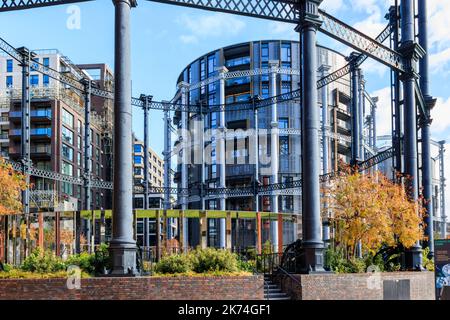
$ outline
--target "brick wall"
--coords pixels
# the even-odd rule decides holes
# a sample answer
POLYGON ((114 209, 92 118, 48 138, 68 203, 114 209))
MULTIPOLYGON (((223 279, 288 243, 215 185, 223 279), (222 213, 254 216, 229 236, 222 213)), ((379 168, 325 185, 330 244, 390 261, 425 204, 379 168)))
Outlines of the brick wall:
POLYGON ((115 300, 242 300, 264 300, 263 276, 247 276, 245 277, 160 277, 114 278, 90 278, 81 280, 81 288, 69 290, 66 284, 67 279, 8 279, 0 280, 0 300, 8 299, 33 300, 47 299, 56 300, 66 300, 70 299, 81 300, 98 300, 102 299, 115 300))
POLYGON ((291 295, 292 298, 299 300, 383 300, 383 293, 384 281, 409 280, 410 284, 410 294, 409 298, 412 300, 435 300, 434 281, 434 272, 394 272, 396 273, 362 274, 327 274, 293 275, 300 282, 298 283, 287 277, 278 280, 283 286, 283 290, 291 295))

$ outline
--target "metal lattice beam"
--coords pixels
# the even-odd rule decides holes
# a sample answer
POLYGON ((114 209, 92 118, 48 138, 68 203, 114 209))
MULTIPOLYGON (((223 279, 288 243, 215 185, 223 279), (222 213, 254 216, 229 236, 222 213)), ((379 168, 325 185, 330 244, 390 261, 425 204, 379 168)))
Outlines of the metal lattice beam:
MULTIPOLYGON (((318 89, 319 89, 341 78, 350 73, 350 63, 345 66, 326 76, 318 80, 317 85, 318 89)), ((392 32, 390 25, 389 25, 377 36, 376 40, 381 43, 388 39, 392 32)), ((368 56, 364 54, 360 54, 357 59, 356 63, 359 67, 368 57, 368 56)))
POLYGON ((320 28, 320 31, 329 36, 349 46, 396 70, 404 72, 405 68, 402 55, 359 31, 321 10, 319 10, 319 15, 323 22, 320 28))
POLYGON ((270 0, 147 0, 149 1, 182 6, 220 12, 229 13, 252 17, 287 22, 298 22, 298 12, 295 4, 287 2, 282 2, 270 0))
POLYGON ((91 0, 1 0, 0 11, 1 12, 29 9, 49 6, 69 4, 73 3, 82 2, 93 1, 91 0))

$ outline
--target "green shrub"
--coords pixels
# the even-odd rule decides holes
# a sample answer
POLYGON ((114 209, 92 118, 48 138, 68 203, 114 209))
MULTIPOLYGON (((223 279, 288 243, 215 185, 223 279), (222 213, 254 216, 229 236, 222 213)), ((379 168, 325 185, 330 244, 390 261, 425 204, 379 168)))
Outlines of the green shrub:
MULTIPOLYGON (((68 278, 69 274, 65 271, 62 271, 43 273, 24 271, 20 269, 10 269, 10 271, 6 272, 0 272, 0 279, 38 279, 61 278, 68 278)), ((81 274, 81 278, 88 278, 89 274, 82 272, 81 274)))
POLYGON ((85 272, 90 273, 90 274, 95 272, 94 262, 95 258, 94 255, 84 252, 80 253, 82 254, 73 255, 69 257, 66 261, 67 266, 71 265, 75 265, 79 267, 85 272))
POLYGON ((236 254, 232 253, 227 250, 219 250, 212 248, 207 248, 205 249, 197 249, 191 252, 189 255, 192 262, 193 271, 199 273, 203 273, 215 271, 234 272, 238 271, 238 259, 236 254))
POLYGON ((21 270, 26 271, 41 273, 48 273, 62 271, 66 270, 66 266, 60 257, 55 256, 51 251, 43 251, 39 248, 37 248, 25 259, 21 267, 21 270))
POLYGON ((423 266, 426 270, 431 271, 435 271, 434 265, 434 261, 433 259, 429 259, 428 257, 430 250, 430 248, 428 247, 424 249, 422 255, 422 260, 423 266))
POLYGON ((109 246, 106 244, 100 244, 100 245, 95 252, 93 264, 96 273, 103 273, 105 268, 108 270, 112 268, 109 253, 109 246))
POLYGON ((242 271, 249 272, 253 273, 256 269, 256 260, 250 260, 246 261, 244 260, 238 259, 238 269, 242 271))
POLYGON ((173 255, 163 257, 155 266, 155 272, 165 274, 186 273, 192 270, 192 264, 188 256, 181 254, 173 255))

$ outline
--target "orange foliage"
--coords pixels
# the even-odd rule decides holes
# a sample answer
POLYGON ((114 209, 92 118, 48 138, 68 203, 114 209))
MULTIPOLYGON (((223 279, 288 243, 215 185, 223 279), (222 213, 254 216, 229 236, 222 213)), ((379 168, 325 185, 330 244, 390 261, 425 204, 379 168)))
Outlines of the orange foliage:
POLYGON ((334 222, 336 234, 336 240, 347 248, 349 256, 354 256, 356 245, 360 240, 364 251, 375 252, 384 244, 394 246, 400 243, 407 248, 411 247, 417 241, 423 239, 423 219, 424 211, 419 202, 409 201, 404 187, 391 181, 385 176, 378 172, 374 175, 362 174, 358 172, 354 172, 349 168, 345 168, 339 176, 328 185, 324 191, 328 199, 328 204, 333 214, 330 221, 334 222))
POLYGON ((0 215, 5 215, 16 214, 20 213, 22 209, 21 198, 21 191, 25 190, 27 186, 24 175, 14 170, 11 165, 6 163, 3 158, 0 158, 0 215))

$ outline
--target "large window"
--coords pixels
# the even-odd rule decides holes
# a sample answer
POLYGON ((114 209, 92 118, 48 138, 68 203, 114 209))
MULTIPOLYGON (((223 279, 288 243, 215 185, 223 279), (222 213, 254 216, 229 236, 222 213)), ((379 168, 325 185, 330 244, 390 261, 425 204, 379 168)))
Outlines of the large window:
MULTIPOLYGON (((205 59, 201 59, 200 66, 200 79, 201 81, 206 79, 206 63, 205 59)), ((206 90, 205 86, 202 86, 201 89, 201 94, 205 94, 206 90)))
POLYGON ((279 118, 278 123, 279 121, 279 128, 281 129, 285 129, 289 128, 289 119, 287 118, 279 118))
POLYGON ((13 85, 13 77, 11 76, 6 76, 6 86, 7 88, 11 88, 13 85))
POLYGON ((30 85, 33 87, 35 87, 39 85, 39 76, 37 75, 31 75, 30 78, 30 85))
POLYGON ((261 46, 261 61, 266 62, 270 61, 269 60, 269 47, 268 43, 262 43, 261 46))
POLYGON ((70 147, 63 143, 62 146, 62 154, 64 158, 70 161, 73 161, 73 148, 70 147))
POLYGON ((66 175, 73 176, 73 165, 72 165, 68 163, 63 161, 62 164, 62 173, 66 175))
POLYGON ((49 85, 49 76, 47 75, 43 75, 43 85, 44 87, 48 87, 49 85))
POLYGON ((216 59, 215 55, 212 55, 208 56, 208 75, 212 75, 215 71, 216 67, 216 59))
POLYGON ((43 64, 45 67, 49 67, 49 58, 43 58, 43 64))
POLYGON ((251 61, 249 56, 244 56, 246 57, 240 57, 232 59, 226 61, 226 67, 231 67, 243 65, 248 64, 250 64, 250 60, 251 61))
POLYGON ((280 136, 279 139, 279 154, 282 155, 289 155, 289 137, 287 136, 280 136))
POLYGON ((137 153, 141 153, 142 151, 142 146, 138 144, 135 144, 134 147, 134 152, 137 153))
POLYGON ((13 72, 13 61, 12 59, 8 59, 7 62, 7 68, 6 72, 13 72))
POLYGON ((71 128, 73 128, 74 121, 74 117, 71 113, 64 109, 62 111, 62 119, 64 124, 65 124, 71 128))
POLYGON ((291 62, 291 44, 289 43, 282 43, 281 46, 281 58, 282 62, 291 62))
POLYGON ((134 156, 134 160, 135 164, 142 164, 143 162, 143 158, 140 156, 134 156))
POLYGON ((62 137, 64 142, 68 143, 73 145, 73 132, 65 127, 66 126, 62 126, 62 137))
POLYGON ((240 78, 235 78, 227 80, 226 79, 226 84, 227 86, 240 85, 246 84, 250 83, 250 77, 238 77, 240 78))

